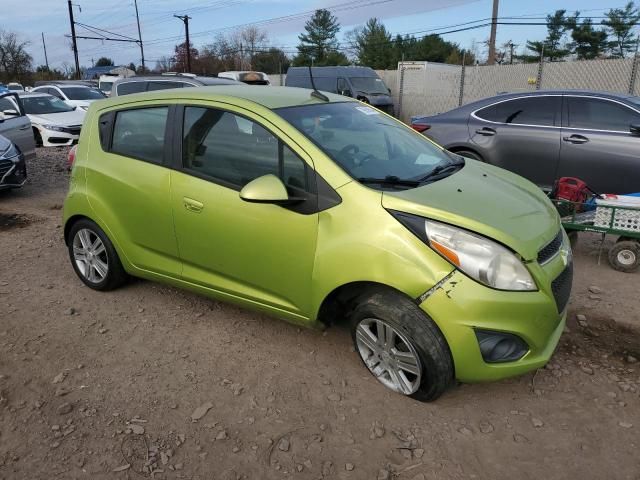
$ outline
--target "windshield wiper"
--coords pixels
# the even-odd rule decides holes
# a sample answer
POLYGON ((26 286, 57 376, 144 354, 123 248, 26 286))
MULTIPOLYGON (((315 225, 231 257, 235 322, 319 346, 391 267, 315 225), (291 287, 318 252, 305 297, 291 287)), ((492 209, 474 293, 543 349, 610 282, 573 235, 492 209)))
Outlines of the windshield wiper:
POLYGON ((402 179, 396 176, 386 176, 383 178, 374 178, 366 177, 358 178, 358 182, 365 184, 376 184, 398 186, 415 187, 419 186, 421 182, 414 180, 402 179))
POLYGON ((460 159, 446 165, 439 165, 434 168, 431 172, 418 180, 419 184, 427 181, 436 179, 438 177, 449 176, 446 174, 451 174, 459 170, 465 164, 464 160, 460 159))

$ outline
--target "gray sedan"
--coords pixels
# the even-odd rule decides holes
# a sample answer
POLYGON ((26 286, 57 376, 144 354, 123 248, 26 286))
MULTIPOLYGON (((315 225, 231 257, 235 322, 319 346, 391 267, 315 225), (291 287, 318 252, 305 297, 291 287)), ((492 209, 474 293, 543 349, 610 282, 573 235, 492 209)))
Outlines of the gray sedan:
POLYGON ((546 189, 550 189, 557 178, 568 176, 577 177, 588 183, 594 190, 605 193, 623 193, 640 192, 640 97, 619 94, 582 91, 536 91, 538 92, 506 94, 478 101, 436 116, 412 118, 412 127, 453 152, 493 164, 519 174, 546 189))

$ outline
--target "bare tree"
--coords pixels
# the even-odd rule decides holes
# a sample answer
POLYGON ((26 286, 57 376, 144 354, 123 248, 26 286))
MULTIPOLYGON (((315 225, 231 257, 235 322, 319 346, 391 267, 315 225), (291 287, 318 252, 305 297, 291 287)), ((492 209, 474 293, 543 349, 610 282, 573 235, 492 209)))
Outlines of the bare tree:
POLYGON ((25 50, 29 43, 19 41, 17 34, 13 32, 0 30, 0 78, 6 81, 19 80, 30 73, 32 64, 32 56, 25 50))

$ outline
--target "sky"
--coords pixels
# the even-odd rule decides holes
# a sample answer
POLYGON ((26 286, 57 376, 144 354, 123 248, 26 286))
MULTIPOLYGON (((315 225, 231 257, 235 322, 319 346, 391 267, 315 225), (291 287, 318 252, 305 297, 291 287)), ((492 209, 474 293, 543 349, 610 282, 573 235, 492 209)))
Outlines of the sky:
MULTIPOLYGON (((152 68, 159 57, 171 55, 175 44, 184 41, 184 24, 174 14, 191 16, 190 24, 191 42, 196 48, 212 43, 217 33, 227 33, 242 25, 256 23, 267 32, 271 44, 293 53, 298 42, 297 37, 314 8, 329 8, 338 18, 342 27, 340 35, 364 23, 371 17, 378 17, 392 34, 413 33, 417 36, 465 28, 459 24, 491 18, 492 0, 138 0, 143 42, 148 66, 152 68)), ((0 29, 16 32, 20 39, 29 42, 28 49, 36 65, 44 64, 41 32, 45 37, 50 67, 60 67, 63 62, 73 65, 73 56, 68 37, 70 30, 67 0, 27 0, 28 8, 2 8, 17 4, 17 0, 0 0, 0 29)), ((94 28, 94 33, 76 25, 76 35, 96 36, 95 27, 127 37, 138 38, 133 0, 73 0, 75 21, 94 28)), ((606 10, 624 6, 626 0, 603 1, 599 0, 539 0, 532 2, 517 0, 500 0, 499 17, 517 17, 507 21, 543 21, 543 17, 561 7, 571 12, 578 10, 598 23, 606 10)), ((89 66, 102 55, 112 58, 116 64, 140 63, 140 51, 137 44, 80 39, 78 45, 81 66, 89 66)), ((497 39, 498 46, 512 40, 520 52, 528 39, 542 39, 546 32, 545 26, 515 26, 499 25, 497 39)), ((444 38, 468 49, 478 48, 489 37, 489 26, 481 28, 445 34, 444 38)))

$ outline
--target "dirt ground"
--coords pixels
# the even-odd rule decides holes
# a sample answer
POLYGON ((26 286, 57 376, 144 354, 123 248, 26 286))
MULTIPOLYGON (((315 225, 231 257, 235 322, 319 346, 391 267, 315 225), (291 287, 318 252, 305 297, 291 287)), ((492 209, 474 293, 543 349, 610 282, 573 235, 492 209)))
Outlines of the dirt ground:
POLYGON ((63 167, 67 149, 39 149, 26 188, 0 196, 0 479, 255 479, 594 479, 640 479, 640 349, 640 273, 624 275, 597 261, 597 237, 583 237, 576 252, 576 277, 568 327, 550 364, 540 371, 500 383, 457 386, 433 404, 422 404, 389 392, 372 378, 360 363, 346 329, 336 328, 323 332, 302 330, 279 320, 146 281, 136 281, 113 293, 97 293, 83 286, 71 268, 61 233, 61 207, 69 178, 63 167))

